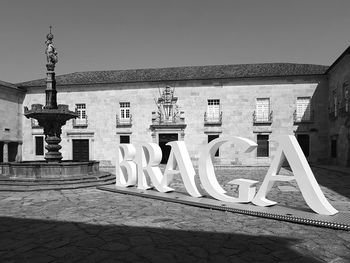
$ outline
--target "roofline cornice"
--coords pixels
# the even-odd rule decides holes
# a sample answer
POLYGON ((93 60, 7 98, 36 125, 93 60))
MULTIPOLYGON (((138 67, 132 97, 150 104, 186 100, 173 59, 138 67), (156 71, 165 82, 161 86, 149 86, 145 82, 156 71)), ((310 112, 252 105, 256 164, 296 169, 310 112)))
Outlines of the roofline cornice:
POLYGON ((2 88, 6 88, 13 91, 17 91, 19 92, 26 93, 26 91, 24 87, 23 88, 21 87, 14 87, 3 85, 0 84, 1 89, 2 88))
MULTIPOLYGON (((311 74, 295 75, 273 76, 264 76, 242 77, 238 77, 232 78, 228 77, 216 78, 203 78, 183 79, 179 79, 157 80, 151 80, 129 81, 109 82, 105 82, 83 83, 72 83, 62 84, 56 83, 56 86, 86 86, 101 85, 122 84, 145 83, 150 83, 173 82, 196 81, 207 81, 214 80, 212 81, 225 80, 233 80, 231 81, 239 80, 243 80, 266 79, 270 79, 268 78, 278 79, 298 77, 326 77, 328 76, 324 73, 319 73, 321 74, 311 74)), ((21 86, 19 87, 28 88, 34 88, 45 87, 45 85, 34 85, 32 86, 21 86)))

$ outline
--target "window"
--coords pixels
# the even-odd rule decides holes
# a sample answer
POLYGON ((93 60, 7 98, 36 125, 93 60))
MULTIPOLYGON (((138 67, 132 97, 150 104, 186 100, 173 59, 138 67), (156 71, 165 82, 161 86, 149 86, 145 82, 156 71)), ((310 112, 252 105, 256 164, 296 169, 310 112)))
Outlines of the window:
POLYGON ((120 144, 129 144, 130 142, 130 136, 128 135, 120 135, 120 144))
POLYGON ((208 99, 207 114, 207 119, 208 121, 213 120, 215 121, 220 119, 220 100, 218 99, 208 99))
POLYGON ((331 156, 332 158, 336 158, 337 156, 337 139, 332 139, 331 142, 331 156))
POLYGON ((86 119, 86 104, 76 104, 76 111, 79 115, 78 119, 86 119))
POLYGON ((344 105, 343 105, 345 109, 345 112, 349 112, 349 102, 348 87, 348 83, 344 83, 343 86, 343 97, 344 105))
POLYGON ((334 116, 337 117, 338 103, 337 94, 336 90, 333 90, 332 96, 333 100, 333 106, 332 104, 333 108, 334 116))
POLYGON ((269 122, 270 120, 270 99, 268 98, 257 98, 256 103, 256 121, 261 122, 269 122))
MULTIPOLYGON (((208 143, 215 139, 219 138, 219 135, 217 134, 213 135, 208 135, 208 143)), ((219 157, 219 149, 218 149, 215 154, 214 156, 217 157, 219 157)))
POLYGON ((349 106, 348 91, 348 87, 345 87, 344 97, 345 105, 345 111, 348 112, 349 110, 349 106))
POLYGON ((76 113, 78 113, 78 118, 74 119, 73 120, 73 127, 79 128, 83 127, 87 127, 88 125, 86 111, 86 104, 76 104, 76 113))
POLYGON ((298 134, 297 136, 297 140, 306 158, 307 157, 309 156, 310 148, 309 150, 310 144, 310 136, 307 134, 298 134))
POLYGON ((35 136, 35 155, 40 156, 44 155, 44 137, 42 136, 35 136))
POLYGON ((257 137, 257 145, 258 143, 257 150, 257 157, 269 157, 269 135, 264 135, 258 134, 257 137))
POLYGON ((130 102, 120 102, 120 119, 122 120, 126 120, 130 119, 130 102))
POLYGON ((296 111, 296 121, 300 122, 301 121, 310 121, 311 119, 311 114, 310 97, 299 97, 297 98, 296 111))

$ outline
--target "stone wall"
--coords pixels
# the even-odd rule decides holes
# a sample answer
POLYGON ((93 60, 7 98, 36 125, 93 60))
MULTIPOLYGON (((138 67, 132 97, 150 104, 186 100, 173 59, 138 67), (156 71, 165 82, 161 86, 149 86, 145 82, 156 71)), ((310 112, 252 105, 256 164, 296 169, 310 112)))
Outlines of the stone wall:
MULTIPOLYGON (((120 134, 131 134, 131 143, 146 142, 157 142, 157 138, 153 137, 150 129, 152 112, 157 109, 154 100, 159 97, 159 89, 163 89, 166 85, 175 86, 175 95, 178 99, 179 109, 185 112, 185 122, 187 126, 184 131, 184 139, 192 159, 197 161, 200 147, 206 144, 208 134, 217 134, 221 137, 243 136, 256 142, 258 134, 270 134, 270 156, 266 158, 256 158, 256 150, 246 156, 242 157, 239 146, 228 143, 220 147, 220 156, 216 161, 222 164, 268 165, 275 153, 277 147, 276 136, 283 134, 310 134, 310 162, 324 161, 327 157, 327 121, 324 117, 327 113, 327 79, 322 75, 315 76, 230 80, 196 81, 180 81, 168 83, 163 82, 143 83, 132 83, 101 85, 69 86, 57 86, 58 96, 58 104, 68 104, 72 111, 77 103, 85 103, 88 119, 88 126, 84 128, 73 128, 72 121, 68 121, 67 125, 63 127, 62 140, 62 153, 65 159, 72 159, 72 139, 90 139, 90 159, 101 161, 101 165, 114 164, 120 134), (296 108, 296 97, 312 97, 312 103, 316 113, 314 123, 295 125, 293 121, 293 114, 296 108), (271 109, 273 113, 273 120, 271 125, 253 125, 253 114, 255 110, 257 98, 270 98, 271 109), (204 126, 204 113, 207 111, 207 99, 220 99, 221 109, 223 113, 222 125, 216 126, 204 126), (119 102, 131 102, 132 126, 124 128, 116 128, 116 114, 119 114, 119 102)), ((31 129, 30 120, 23 119, 24 135, 24 142, 23 153, 26 160, 41 159, 34 154, 34 136, 42 134, 42 129, 31 129)), ((24 107, 36 103, 45 104, 44 87, 29 89, 24 102, 24 107)))
POLYGON ((347 112, 344 111, 344 88, 347 88, 350 93, 350 55, 348 49, 334 65, 329 72, 328 76, 329 78, 329 126, 330 124, 328 143, 330 149, 332 140, 337 140, 337 157, 332 158, 330 150, 329 153, 330 164, 345 166, 350 165, 350 141, 349 143, 350 136, 350 132, 349 111, 347 112), (332 100, 334 91, 336 92, 338 99, 338 108, 336 117, 334 113, 332 100))
POLYGON ((21 151, 20 147, 22 142, 22 133, 23 103, 25 92, 21 90, 14 87, 10 87, 6 86, 0 84, 0 162, 3 162, 19 160, 21 159, 21 151))
POLYGON ((23 113, 22 107, 23 105, 24 92, 18 90, 13 88, 5 87, 0 85, 0 117, 1 115, 0 122, 0 141, 19 141, 22 139, 21 128, 23 113))

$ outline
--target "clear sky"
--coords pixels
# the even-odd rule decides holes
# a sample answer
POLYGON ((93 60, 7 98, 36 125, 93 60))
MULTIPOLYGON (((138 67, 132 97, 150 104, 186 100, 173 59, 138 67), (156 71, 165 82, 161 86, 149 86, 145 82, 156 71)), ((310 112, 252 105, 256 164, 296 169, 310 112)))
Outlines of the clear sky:
POLYGON ((56 66, 56 75, 80 71, 200 65, 284 62, 330 65, 350 44, 350 0, 344 0, 121 0, 55 0, 0 0, 0 80, 15 83, 45 77, 45 39, 51 25, 53 26, 54 44, 59 53, 59 60, 56 66))

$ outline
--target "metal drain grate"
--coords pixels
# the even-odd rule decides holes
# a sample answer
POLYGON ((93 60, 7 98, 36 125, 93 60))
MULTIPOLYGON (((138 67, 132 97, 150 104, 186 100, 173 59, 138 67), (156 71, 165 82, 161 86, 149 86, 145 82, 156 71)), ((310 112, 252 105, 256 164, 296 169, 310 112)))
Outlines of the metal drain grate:
POLYGON ((276 205, 271 207, 261 207, 250 204, 241 204, 229 203, 220 201, 205 197, 203 198, 195 198, 180 192, 162 193, 152 190, 140 190, 136 188, 123 188, 112 185, 104 186, 97 187, 97 189, 119 193, 138 196, 172 202, 188 205, 211 209, 226 211, 243 214, 291 222, 303 224, 323 227, 344 230, 350 230, 350 213, 339 212, 338 214, 332 216, 320 215, 314 213, 276 205))

